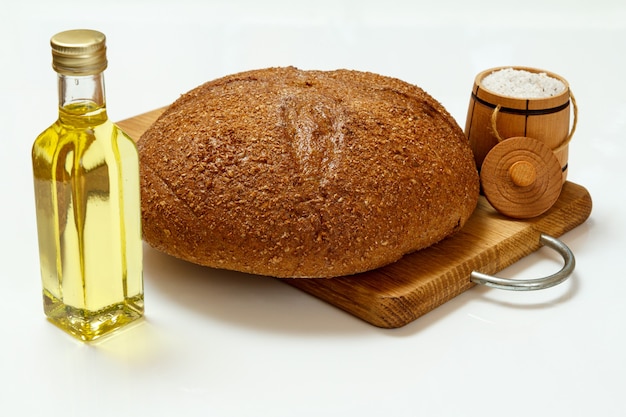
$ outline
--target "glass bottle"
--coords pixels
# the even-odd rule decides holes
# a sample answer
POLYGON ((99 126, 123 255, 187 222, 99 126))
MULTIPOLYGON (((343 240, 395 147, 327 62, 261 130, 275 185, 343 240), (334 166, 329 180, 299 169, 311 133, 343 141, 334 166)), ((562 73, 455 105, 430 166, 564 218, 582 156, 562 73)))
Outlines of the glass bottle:
POLYGON ((72 30, 57 34, 51 38, 53 69, 58 73, 59 113, 57 121, 37 137, 32 148, 32 158, 44 311, 49 320, 62 329, 81 340, 90 341, 119 328, 141 317, 144 311, 138 154, 134 141, 109 120, 106 111, 103 72, 107 65, 105 35, 93 30, 72 30))

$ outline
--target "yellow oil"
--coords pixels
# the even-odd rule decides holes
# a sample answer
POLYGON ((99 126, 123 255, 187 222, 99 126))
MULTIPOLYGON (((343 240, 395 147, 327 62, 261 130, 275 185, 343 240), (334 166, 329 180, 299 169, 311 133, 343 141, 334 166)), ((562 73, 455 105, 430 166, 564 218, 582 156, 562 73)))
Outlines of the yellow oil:
POLYGON ((45 313, 50 321, 77 338, 87 341, 95 339, 141 317, 143 313, 142 253, 138 161, 135 143, 108 119, 105 108, 89 102, 78 102, 60 109, 58 120, 38 137, 33 145, 32 154, 40 259, 45 313))

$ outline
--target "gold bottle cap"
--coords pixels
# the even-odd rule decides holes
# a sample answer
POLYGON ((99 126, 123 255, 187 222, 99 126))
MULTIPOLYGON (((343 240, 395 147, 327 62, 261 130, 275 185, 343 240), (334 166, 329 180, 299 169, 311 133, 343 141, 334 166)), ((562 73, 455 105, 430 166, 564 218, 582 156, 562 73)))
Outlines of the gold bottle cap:
POLYGON ((93 30, 78 29, 61 32, 53 36, 50 41, 53 56, 52 65, 53 69, 57 72, 64 75, 91 75, 99 73, 105 70, 107 66, 106 49, 106 38, 103 33, 93 30))

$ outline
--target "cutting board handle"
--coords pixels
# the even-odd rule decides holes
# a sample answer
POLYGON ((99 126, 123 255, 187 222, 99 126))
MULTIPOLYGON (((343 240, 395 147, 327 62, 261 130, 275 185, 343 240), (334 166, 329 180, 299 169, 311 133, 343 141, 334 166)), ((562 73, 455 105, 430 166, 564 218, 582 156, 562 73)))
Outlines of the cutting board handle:
POLYGON ((544 234, 540 234, 540 243, 560 253, 564 260, 564 266, 557 273, 544 277, 524 280, 504 278, 489 275, 474 271, 470 274, 470 280, 475 283, 484 285, 495 288, 507 290, 526 291, 546 289, 564 282, 571 274, 575 267, 575 258, 572 252, 568 246, 560 240, 551 236, 544 234))

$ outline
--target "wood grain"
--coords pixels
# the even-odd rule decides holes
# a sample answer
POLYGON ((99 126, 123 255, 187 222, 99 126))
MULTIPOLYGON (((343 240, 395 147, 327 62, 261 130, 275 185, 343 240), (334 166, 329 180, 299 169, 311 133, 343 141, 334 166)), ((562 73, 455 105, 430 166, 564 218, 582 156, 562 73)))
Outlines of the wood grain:
MULTIPOLYGON (((393 328, 404 326, 475 285, 470 280, 470 273, 474 270, 489 274, 495 274, 538 249, 540 245, 539 238, 541 233, 557 237, 581 224, 589 217, 592 207, 591 197, 585 187, 566 181, 557 202, 543 215, 528 220, 517 220, 503 216, 493 209, 484 197, 480 197, 477 209, 461 231, 452 237, 421 251, 406 256, 394 264, 358 275, 328 279, 283 279, 282 281, 323 300, 378 327, 393 328)), ((164 110, 159 109, 119 122, 118 125, 136 140, 164 110)))

